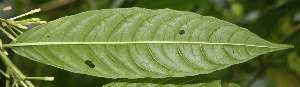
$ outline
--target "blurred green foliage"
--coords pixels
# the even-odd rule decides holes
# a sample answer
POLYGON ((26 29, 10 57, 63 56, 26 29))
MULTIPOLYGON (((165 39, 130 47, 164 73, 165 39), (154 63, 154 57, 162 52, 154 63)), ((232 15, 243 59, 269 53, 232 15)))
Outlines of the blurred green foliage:
POLYGON ((195 8, 196 2, 196 0, 139 0, 141 1, 136 1, 138 2, 134 5, 137 7, 148 8, 152 9, 167 8, 178 10, 187 11, 191 11, 195 8))
POLYGON ((32 3, 39 4, 43 4, 51 1, 53 0, 31 0, 32 3))
MULTIPOLYGON (((300 87, 300 55, 299 57, 300 49, 300 4, 300 0, 0 0, 0 5, 12 5, 16 14, 9 14, 13 16, 23 13, 35 8, 42 8, 43 12, 26 17, 35 17, 40 18, 43 20, 49 21, 57 19, 61 17, 71 15, 85 11, 99 9, 115 8, 134 7, 138 7, 154 9, 159 9, 166 8, 184 11, 189 11, 201 14, 207 16, 213 16, 218 18, 248 29, 259 36, 272 42, 290 44, 294 44, 295 48, 293 49, 276 52, 260 56, 247 62, 229 67, 229 68, 218 71, 211 74, 212 75, 222 79, 222 84, 236 83, 242 86, 257 87, 273 86, 278 87, 300 87), (9 2, 11 4, 1 4, 9 2)), ((10 56, 14 62, 23 72, 29 76, 54 76, 55 78, 54 82, 37 81, 33 81, 37 87, 94 87, 103 85, 113 81, 115 79, 100 78, 86 75, 76 74, 32 61, 11 53, 10 56)), ((0 87, 4 86, 5 78, 1 75, 0 87)), ((0 37, 5 43, 9 42, 7 38, 1 34, 0 37)), ((4 70, 5 69, 4 65, 0 61, 0 69, 4 70)))

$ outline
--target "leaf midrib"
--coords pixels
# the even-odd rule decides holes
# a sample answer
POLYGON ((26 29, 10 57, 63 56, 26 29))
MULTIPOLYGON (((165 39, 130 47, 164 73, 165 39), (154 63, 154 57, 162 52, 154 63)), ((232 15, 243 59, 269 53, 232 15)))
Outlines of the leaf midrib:
POLYGON ((206 42, 192 42, 176 41, 136 41, 132 42, 43 42, 27 43, 15 43, 7 44, 3 44, 3 47, 11 47, 28 46, 33 46, 50 45, 102 45, 125 44, 198 44, 215 45, 224 45, 241 46, 251 47, 266 48, 293 48, 293 46, 291 45, 283 45, 274 47, 272 46, 259 45, 247 44, 228 43, 222 43, 206 42))

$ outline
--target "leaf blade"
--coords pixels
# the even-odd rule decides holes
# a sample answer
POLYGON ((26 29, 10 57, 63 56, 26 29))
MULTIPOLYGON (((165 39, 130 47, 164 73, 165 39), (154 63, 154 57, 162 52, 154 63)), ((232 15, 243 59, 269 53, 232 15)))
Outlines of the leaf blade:
POLYGON ((193 76, 195 77, 190 77, 172 78, 154 79, 144 78, 146 79, 126 79, 117 81, 104 85, 104 87, 114 87, 118 86, 129 87, 141 87, 139 86, 146 87, 152 87, 156 86, 161 87, 196 87, 222 87, 221 85, 221 81, 217 79, 210 77, 205 77, 193 76))
POLYGON ((16 53, 33 60, 64 69, 72 72, 85 74, 102 77, 117 78, 144 78, 149 77, 153 78, 176 77, 180 77, 201 74, 206 74, 221 69, 225 68, 231 65, 244 62, 259 55, 266 53, 293 47, 289 45, 274 44, 264 40, 255 35, 246 29, 237 26, 221 20, 188 12, 184 12, 167 9, 153 10, 138 8, 123 8, 121 9, 110 9, 84 12, 76 15, 65 17, 59 19, 37 27, 23 34, 17 38, 17 42, 12 44, 4 45, 4 47, 11 47, 16 53), (92 68, 85 64, 85 61, 91 61, 91 65, 96 65, 92 68))

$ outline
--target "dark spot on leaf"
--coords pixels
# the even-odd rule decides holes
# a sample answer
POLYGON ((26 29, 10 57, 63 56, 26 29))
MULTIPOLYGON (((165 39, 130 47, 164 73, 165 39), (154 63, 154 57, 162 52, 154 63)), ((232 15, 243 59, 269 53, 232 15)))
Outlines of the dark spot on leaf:
POLYGON ((85 63, 87 65, 91 68, 94 68, 95 66, 90 60, 86 60, 85 63))
POLYGON ((235 53, 234 50, 233 53, 235 53))
POLYGON ((180 30, 179 33, 181 35, 185 34, 185 31, 184 30, 180 30))
POLYGON ((46 36, 49 38, 51 36, 46 36))

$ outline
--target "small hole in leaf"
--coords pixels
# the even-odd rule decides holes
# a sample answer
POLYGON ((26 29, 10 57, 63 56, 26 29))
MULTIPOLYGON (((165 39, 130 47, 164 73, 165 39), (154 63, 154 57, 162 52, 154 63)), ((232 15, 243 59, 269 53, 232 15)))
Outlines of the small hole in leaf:
POLYGON ((185 34, 185 31, 184 30, 180 30, 179 33, 181 35, 185 34))
POLYGON ((95 66, 90 60, 86 60, 85 63, 87 65, 91 68, 94 68, 95 66))

